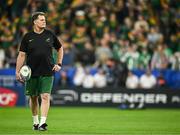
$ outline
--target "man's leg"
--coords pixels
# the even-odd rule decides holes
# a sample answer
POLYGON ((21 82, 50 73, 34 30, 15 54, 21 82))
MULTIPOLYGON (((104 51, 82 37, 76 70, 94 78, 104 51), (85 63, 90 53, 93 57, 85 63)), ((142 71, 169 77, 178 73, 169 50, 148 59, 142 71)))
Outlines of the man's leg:
POLYGON ((38 115, 39 111, 39 107, 38 96, 32 96, 31 95, 29 104, 32 112, 33 124, 33 129, 36 130, 38 129, 39 121, 38 115))
POLYGON ((52 76, 42 76, 44 77, 40 77, 40 89, 41 87, 40 91, 41 95, 40 93, 41 99, 41 109, 40 107, 41 113, 41 117, 39 130, 42 131, 43 131, 47 130, 46 126, 47 128, 46 120, 47 118, 50 105, 50 94, 52 89, 53 81, 54 77, 52 76))
POLYGON ((40 111, 41 109, 41 115, 40 126, 45 123, 46 123, 46 119, 48 114, 50 103, 50 94, 48 93, 45 93, 41 94, 41 106, 40 111))

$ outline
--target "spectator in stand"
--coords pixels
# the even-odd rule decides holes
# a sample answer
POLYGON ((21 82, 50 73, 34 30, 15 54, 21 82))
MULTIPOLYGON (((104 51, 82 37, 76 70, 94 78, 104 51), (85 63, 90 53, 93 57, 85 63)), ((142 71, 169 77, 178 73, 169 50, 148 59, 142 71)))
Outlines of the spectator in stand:
POLYGON ((99 39, 103 38, 104 33, 107 33, 108 31, 107 22, 106 11, 102 8, 100 8, 99 11, 99 16, 95 19, 95 23, 94 21, 91 27, 91 34, 93 38, 97 38, 99 39))
POLYGON ((104 33, 104 38, 102 39, 101 40, 100 44, 96 49, 95 51, 96 61, 103 64, 110 58, 112 58, 113 54, 112 55, 112 51, 110 47, 109 42, 110 38, 109 40, 109 35, 107 32, 105 35, 104 33))
POLYGON ((73 82, 75 86, 82 86, 83 80, 85 76, 85 71, 83 66, 79 63, 78 63, 76 67, 76 72, 73 79, 73 82))
POLYGON ((138 53, 136 44, 132 44, 134 45, 129 45, 127 52, 123 55, 125 56, 121 56, 124 57, 121 59, 125 59, 127 66, 129 70, 136 69, 138 66, 139 52, 138 53))
POLYGON ((67 72, 63 70, 60 72, 61 79, 60 77, 59 84, 61 87, 67 87, 68 85, 67 86, 68 82, 67 72))
POLYGON ((107 30, 111 33, 117 33, 119 29, 118 24, 117 17, 116 19, 116 14, 114 13, 110 13, 109 20, 108 19, 109 30, 107 30))
POLYGON ((74 46, 74 47, 76 50, 76 61, 79 61, 77 62, 81 61, 81 56, 82 58, 81 54, 83 50, 84 52, 85 44, 89 39, 86 33, 86 28, 83 26, 79 26, 77 27, 76 27, 75 31, 72 35, 72 42, 74 46))
POLYGON ((178 70, 176 71, 180 70, 180 52, 178 52, 174 53, 174 54, 170 59, 171 69, 174 70, 178 70))
POLYGON ((7 48, 12 45, 13 41, 13 34, 15 33, 13 33, 11 24, 8 19, 3 19, 5 20, 1 20, 5 22, 2 22, 2 27, 0 33, 4 33, 2 34, 1 34, 0 38, 1 46, 4 46, 2 47, 7 48))
POLYGON ((77 11, 76 11, 74 20, 74 24, 76 27, 81 26, 87 27, 88 25, 87 18, 86 20, 85 12, 81 10, 77 11))
POLYGON ((84 63, 84 65, 89 66, 93 65, 95 61, 95 57, 94 48, 92 44, 93 43, 91 43, 88 41, 87 41, 84 46, 84 49, 81 53, 80 62, 84 63))
POLYGON ((138 15, 138 19, 135 23, 134 26, 134 30, 137 32, 148 32, 149 30, 149 25, 147 21, 145 20, 144 16, 140 15, 138 15))
POLYGON ((64 51, 63 66, 67 66, 68 67, 73 66, 73 65, 75 61, 75 50, 69 42, 65 41, 63 45, 65 45, 63 47, 64 51))
POLYGON ((130 89, 134 89, 138 88, 139 84, 139 80, 137 76, 135 74, 134 75, 132 71, 129 71, 128 74, 126 81, 126 88, 130 89))
MULTIPOLYGON (((173 52, 180 52, 180 41, 179 43, 180 38, 178 38, 179 33, 174 33, 176 34, 172 34, 170 37, 169 47, 171 48, 173 52)), ((179 12, 180 12, 180 11, 179 10, 179 12)))
POLYGON ((128 39, 129 34, 133 28, 133 22, 131 18, 130 17, 126 17, 124 20, 124 24, 122 24, 122 26, 120 27, 120 31, 121 37, 122 35, 124 39, 128 39))
POLYGON ((124 57, 128 50, 129 46, 129 44, 130 44, 128 40, 123 39, 119 39, 117 42, 117 44, 114 44, 112 49, 113 53, 114 57, 113 55, 114 59, 117 59, 115 60, 119 61, 123 63, 126 63, 126 57, 124 57))
POLYGON ((167 87, 166 81, 162 73, 161 72, 159 76, 158 74, 157 80, 157 84, 155 85, 159 88, 162 88, 167 87))
POLYGON ((76 47, 79 52, 82 51, 83 51, 85 42, 88 41, 88 38, 86 34, 86 28, 83 26, 79 26, 75 28, 75 31, 72 35, 72 41, 75 46, 75 49, 76 47))
POLYGON ((18 53, 17 50, 17 45, 15 46, 10 46, 6 52, 7 53, 6 56, 6 61, 8 61, 8 65, 6 66, 13 68, 17 67, 16 66, 16 61, 18 53))
POLYGON ((5 53, 4 48, 3 50, 0 46, 0 68, 1 70, 4 66, 5 58, 5 53))
POLYGON ((138 48, 148 48, 148 41, 145 34, 141 33, 138 33, 136 38, 137 42, 136 45, 137 43, 138 48))
POLYGON ((147 69, 146 73, 141 76, 140 79, 140 87, 144 89, 150 89, 154 87, 155 87, 156 83, 156 79, 154 75, 152 74, 150 69, 147 69))
POLYGON ((140 49, 140 54, 139 58, 138 67, 139 69, 143 69, 143 70, 148 68, 149 67, 149 63, 151 58, 151 56, 146 47, 144 47, 140 49))
POLYGON ((91 69, 87 68, 85 70, 85 75, 82 83, 82 87, 85 88, 89 89, 94 87, 94 78, 92 74, 91 75, 90 70, 91 69))
POLYGON ((116 35, 115 35, 111 36, 111 38, 110 45, 112 49, 113 58, 118 61, 120 60, 120 57, 122 53, 121 54, 122 50, 121 46, 117 39, 116 35))
POLYGON ((164 49, 163 45, 159 45, 158 47, 157 45, 157 48, 152 57, 151 64, 151 69, 166 69, 168 65, 168 61, 169 63, 168 58, 166 55, 164 51, 164 49))
POLYGON ((147 36, 148 42, 150 45, 151 47, 152 45, 151 49, 152 49, 156 47, 155 45, 157 45, 160 40, 162 36, 162 35, 160 32, 159 34, 158 27, 152 27, 151 26, 150 31, 147 36))
POLYGON ((111 58, 106 61, 106 64, 102 65, 104 66, 102 67, 105 72, 106 77, 107 81, 107 86, 112 86, 114 87, 123 86, 124 88, 127 76, 127 69, 126 64, 119 62, 111 58))
POLYGON ((101 88, 106 87, 107 84, 106 79, 105 72, 101 69, 97 70, 99 71, 94 75, 94 86, 97 88, 101 88))
POLYGON ((114 71, 115 73, 115 63, 114 59, 110 59, 110 58, 105 62, 107 63, 102 66, 104 67, 102 67, 105 72, 106 77, 107 81, 107 86, 115 86, 116 82, 115 83, 116 77, 114 71))

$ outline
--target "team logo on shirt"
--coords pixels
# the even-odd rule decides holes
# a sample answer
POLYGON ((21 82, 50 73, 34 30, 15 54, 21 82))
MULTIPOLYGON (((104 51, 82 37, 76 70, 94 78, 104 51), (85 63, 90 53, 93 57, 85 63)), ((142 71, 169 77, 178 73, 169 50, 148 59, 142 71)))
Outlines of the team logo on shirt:
POLYGON ((46 42, 50 42, 50 38, 48 38, 47 37, 46 42))
POLYGON ((29 42, 31 42, 35 39, 30 39, 29 42))

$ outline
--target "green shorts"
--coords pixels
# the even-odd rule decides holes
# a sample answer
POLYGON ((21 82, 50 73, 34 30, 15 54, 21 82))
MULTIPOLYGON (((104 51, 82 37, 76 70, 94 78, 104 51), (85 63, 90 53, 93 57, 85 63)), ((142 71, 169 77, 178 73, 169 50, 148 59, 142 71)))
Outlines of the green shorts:
POLYGON ((52 88, 53 84, 54 77, 52 76, 42 76, 38 77, 34 77, 30 78, 31 79, 27 81, 25 85, 25 94, 27 95, 34 96, 38 96, 43 93, 51 93, 52 88))

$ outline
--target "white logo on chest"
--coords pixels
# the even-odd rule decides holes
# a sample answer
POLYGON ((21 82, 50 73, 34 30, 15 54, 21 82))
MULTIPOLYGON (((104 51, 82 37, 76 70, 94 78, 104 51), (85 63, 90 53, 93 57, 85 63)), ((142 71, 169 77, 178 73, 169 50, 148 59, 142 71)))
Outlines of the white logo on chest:
POLYGON ((50 38, 48 38, 44 41, 49 42, 50 42, 50 38))
POLYGON ((35 39, 30 39, 29 42, 31 42, 35 39))

